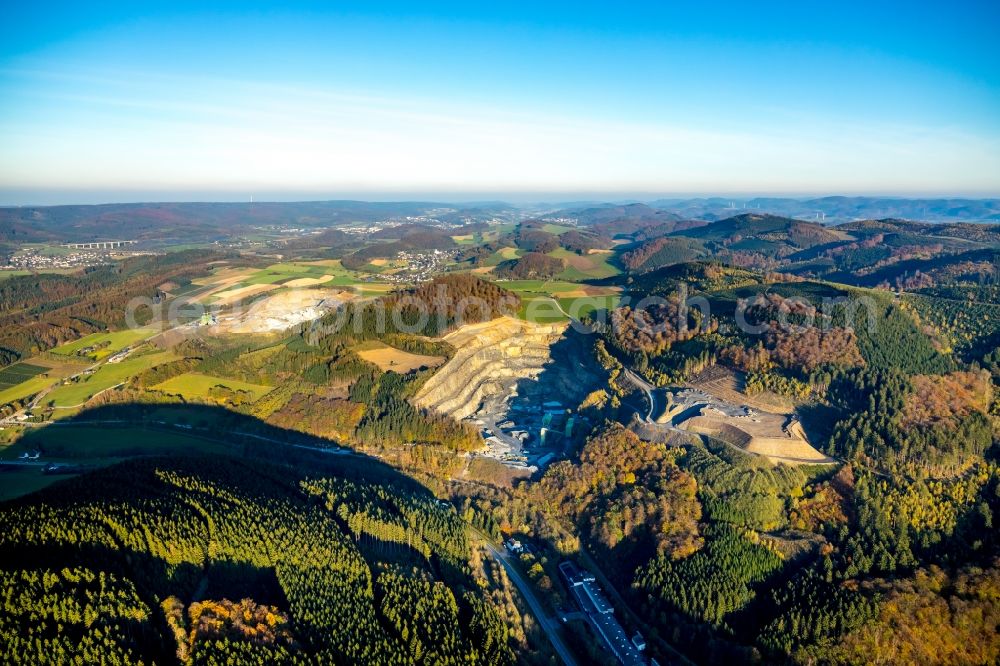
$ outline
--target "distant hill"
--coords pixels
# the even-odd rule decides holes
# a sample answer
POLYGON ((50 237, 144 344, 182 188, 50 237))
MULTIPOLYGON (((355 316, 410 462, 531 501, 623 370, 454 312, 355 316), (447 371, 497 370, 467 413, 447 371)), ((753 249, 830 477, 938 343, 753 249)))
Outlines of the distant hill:
POLYGON ((570 251, 584 254, 591 250, 600 249, 608 249, 612 247, 613 243, 611 238, 585 230, 570 230, 560 235, 558 239, 560 245, 570 251))
POLYGON ((676 232, 672 235, 697 239, 704 242, 713 241, 721 244, 731 251, 746 251, 769 255, 784 255, 792 251, 845 240, 844 234, 817 224, 789 218, 765 214, 743 214, 696 228, 676 232))
POLYGON ((857 272, 853 274, 836 272, 827 274, 825 278, 835 281, 863 286, 888 286, 896 288, 915 289, 956 281, 993 282, 998 278, 997 266, 1000 265, 1000 248, 986 248, 957 253, 907 259, 869 270, 857 272))
POLYGON ((661 295, 672 293, 682 284, 691 290, 710 291, 733 288, 760 283, 761 277, 759 273, 739 268, 725 266, 718 262, 696 261, 669 265, 634 276, 616 276, 612 281, 623 286, 633 293, 661 295))
MULTIPOLYGON (((519 221, 525 212, 500 201, 468 205, 416 201, 380 202, 333 200, 329 201, 234 203, 194 202, 12 207, 0 208, 0 242, 84 241, 128 238, 137 240, 172 238, 204 241, 250 226, 321 227, 394 221, 421 224, 462 225, 519 221)), ((647 203, 614 203, 571 206, 540 216, 541 222, 568 218, 602 236, 642 240, 747 214, 768 215, 827 224, 888 219, 952 224, 962 222, 1000 222, 1000 199, 906 199, 871 197, 826 197, 809 199, 757 198, 742 201, 719 198, 663 199, 647 203)))
POLYGON ((723 198, 662 199, 650 202, 649 206, 689 218, 712 220, 726 219, 741 211, 763 213, 829 223, 878 218, 898 218, 942 222, 964 221, 993 222, 1000 221, 1000 199, 932 198, 914 198, 829 196, 803 199, 791 198, 760 197, 743 200, 723 198))
POLYGON ((668 211, 656 209, 645 204, 636 203, 624 205, 608 205, 575 209, 565 209, 542 217, 542 220, 573 219, 582 227, 587 227, 590 232, 608 238, 642 240, 647 240, 668 234, 672 232, 705 225, 706 221, 691 219, 668 211))
POLYGON ((629 223, 642 225, 681 221, 685 218, 669 211, 657 209, 642 203, 623 205, 606 204, 592 207, 564 209, 544 216, 542 219, 575 218, 580 226, 617 223, 629 223))
POLYGON ((520 258, 504 261, 497 265, 494 274, 497 278, 510 279, 540 279, 551 278, 563 270, 564 264, 561 259, 536 252, 529 252, 520 258))
MULTIPOLYGON (((857 221, 837 226, 835 230, 845 234, 845 240, 813 246, 787 256, 779 270, 808 277, 822 277, 853 284, 898 286, 905 285, 920 285, 957 276, 952 269, 940 270, 942 266, 954 261, 960 265, 964 259, 948 259, 979 250, 987 250, 1000 246, 1000 228, 988 224, 956 223, 936 224, 895 219, 857 221), (921 264, 933 268, 934 276, 924 272, 914 281, 913 271, 922 271, 921 264)), ((971 273, 983 273, 977 266, 971 273)))
POLYGON ((1000 226, 971 223, 946 223, 936 224, 906 220, 889 218, 874 220, 862 220, 839 225, 835 227, 856 236, 863 236, 886 232, 911 234, 931 237, 961 239, 985 243, 1000 243, 1000 226))
POLYGON ((319 202, 202 203, 156 203, 0 208, 0 240, 31 241, 65 241, 72 242, 105 239, 144 239, 169 237, 210 238, 224 231, 252 226, 282 225, 308 227, 323 227, 337 224, 370 223, 398 217, 422 216, 436 210, 455 211, 445 204, 414 202, 323 201, 319 202))
POLYGON ((675 264, 688 262, 705 257, 709 254, 707 250, 699 241, 687 238, 669 237, 661 237, 644 243, 633 249, 625 252, 621 256, 621 262, 628 270, 643 272, 675 264))

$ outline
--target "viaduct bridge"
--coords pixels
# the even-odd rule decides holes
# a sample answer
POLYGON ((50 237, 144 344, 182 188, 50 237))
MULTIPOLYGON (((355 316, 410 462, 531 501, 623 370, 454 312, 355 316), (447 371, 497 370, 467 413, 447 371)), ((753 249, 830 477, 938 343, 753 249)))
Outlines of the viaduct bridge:
POLYGON ((70 249, 113 249, 135 244, 138 242, 134 240, 113 240, 111 241, 97 241, 89 242, 67 243, 61 245, 70 249))

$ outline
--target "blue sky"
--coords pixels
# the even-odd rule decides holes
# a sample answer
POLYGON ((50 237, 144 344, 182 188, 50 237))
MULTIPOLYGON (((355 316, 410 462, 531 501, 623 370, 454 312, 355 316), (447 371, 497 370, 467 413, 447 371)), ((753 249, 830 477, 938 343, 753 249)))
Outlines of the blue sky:
POLYGON ((787 3, 492 3, 420 3, 197 3, 175 2, 156 7, 154 3, 7 3, 0 17, 0 204, 150 198, 332 197, 346 194, 381 198, 417 194, 488 195, 754 193, 1000 194, 1000 46, 993 32, 1000 23, 999 3, 787 3))

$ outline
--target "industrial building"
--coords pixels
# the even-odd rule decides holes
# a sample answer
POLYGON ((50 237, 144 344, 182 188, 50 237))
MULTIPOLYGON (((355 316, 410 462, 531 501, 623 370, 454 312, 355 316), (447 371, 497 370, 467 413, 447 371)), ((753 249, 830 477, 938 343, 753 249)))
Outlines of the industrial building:
POLYGON ((559 570, 576 602, 596 632, 603 640, 605 644, 621 663, 627 666, 647 664, 638 647, 629 637, 614 615, 614 609, 608 601, 592 573, 581 569, 572 561, 565 561, 559 564, 559 570))

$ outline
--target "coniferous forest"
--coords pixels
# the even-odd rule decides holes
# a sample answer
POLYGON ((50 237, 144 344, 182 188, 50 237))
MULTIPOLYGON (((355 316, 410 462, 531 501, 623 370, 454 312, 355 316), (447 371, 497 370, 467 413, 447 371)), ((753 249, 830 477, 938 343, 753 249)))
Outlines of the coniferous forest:
POLYGON ((2 507, 0 517, 4 612, 0 618, 0 650, 6 663, 208 664, 457 663, 495 664, 513 662, 503 622, 471 571, 464 523, 419 486, 377 465, 325 465, 311 473, 265 462, 220 458, 144 458, 121 464, 2 507))

